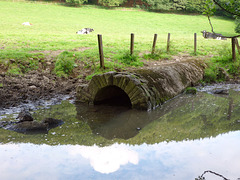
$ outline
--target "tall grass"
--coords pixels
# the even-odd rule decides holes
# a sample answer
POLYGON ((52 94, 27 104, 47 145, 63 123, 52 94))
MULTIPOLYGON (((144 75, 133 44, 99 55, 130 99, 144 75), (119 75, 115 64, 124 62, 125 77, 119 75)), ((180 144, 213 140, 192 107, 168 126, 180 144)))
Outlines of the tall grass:
MULTIPOLYGON (((157 48, 165 51, 166 47, 167 33, 171 33, 171 40, 172 50, 175 53, 181 52, 188 53, 193 53, 193 34, 198 32, 198 51, 199 55, 215 54, 218 48, 224 46, 230 46, 230 41, 207 40, 202 37, 200 31, 205 30, 211 31, 206 17, 201 15, 186 15, 166 14, 142 11, 138 9, 126 9, 122 8, 110 9, 105 9, 94 6, 86 5, 78 8, 72 7, 68 7, 56 4, 43 2, 18 2, 0 1, 0 62, 2 63, 7 59, 15 58, 16 59, 22 58, 27 60, 28 56, 32 56, 33 52, 37 53, 44 51, 64 50, 68 51, 84 47, 91 48, 84 51, 75 52, 76 57, 94 60, 98 59, 97 34, 103 34, 104 55, 107 60, 117 63, 119 56, 124 56, 124 53, 129 50, 130 40, 130 33, 135 33, 135 53, 151 51, 152 42, 154 33, 158 34, 157 48), (94 33, 86 35, 77 35, 76 31, 86 27, 94 28, 94 33), (22 22, 32 22, 33 26, 23 26, 22 22)), ((216 31, 227 35, 234 34, 234 23, 232 20, 216 17, 211 19, 216 31)))

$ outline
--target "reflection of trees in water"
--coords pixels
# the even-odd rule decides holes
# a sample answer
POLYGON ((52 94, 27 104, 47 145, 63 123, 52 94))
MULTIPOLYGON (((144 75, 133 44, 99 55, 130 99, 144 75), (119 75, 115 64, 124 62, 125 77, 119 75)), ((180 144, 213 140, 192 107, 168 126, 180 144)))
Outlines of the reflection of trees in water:
POLYGON ((231 118, 233 110, 234 105, 233 104, 233 100, 230 96, 229 101, 228 114, 227 119, 230 120, 231 120, 231 118))
POLYGON ((205 93, 198 92, 196 96, 190 95, 184 95, 174 99, 165 105, 173 107, 172 109, 157 120, 146 126, 138 136, 132 139, 145 139, 149 143, 154 143, 164 141, 168 141, 172 140, 177 141, 181 141, 185 139, 198 139, 208 137, 214 137, 220 134, 240 129, 239 115, 240 113, 240 100, 239 98, 240 92, 230 91, 229 96, 217 96, 205 93))
POLYGON ((58 119, 62 119, 65 123, 63 125, 52 130, 46 135, 37 135, 31 136, 8 131, 0 128, 0 138, 2 143, 17 142, 30 142, 36 144, 42 144, 44 143, 53 145, 62 144, 69 144, 90 145, 97 144, 103 146, 109 145, 117 142, 121 142, 131 144, 144 144, 142 143, 152 144, 164 141, 180 141, 188 139, 197 139, 209 137, 228 132, 240 129, 240 120, 239 116, 240 112, 240 92, 230 91, 229 96, 217 96, 200 92, 195 95, 181 95, 167 102, 161 107, 149 112, 133 110, 122 107, 110 107, 106 108, 102 106, 95 106, 77 105, 71 104, 65 101, 58 105, 52 106, 48 109, 39 110, 34 113, 34 119, 41 120, 46 117, 50 117, 58 119))
POLYGON ((153 111, 149 112, 126 109, 123 107, 98 106, 92 107, 88 107, 76 106, 78 113, 77 118, 87 123, 91 128, 93 133, 98 134, 108 139, 120 138, 121 139, 129 139, 128 142, 136 143, 154 143, 169 140, 181 141, 185 139, 196 139, 214 136, 233 130, 237 130, 240 129, 240 125, 237 118, 236 113, 240 111, 240 107, 234 105, 240 104, 240 100, 238 98, 240 92, 231 91, 229 96, 217 96, 210 94, 200 92, 196 95, 181 95, 169 101, 162 106, 153 111), (138 130, 140 130, 140 135, 138 130))

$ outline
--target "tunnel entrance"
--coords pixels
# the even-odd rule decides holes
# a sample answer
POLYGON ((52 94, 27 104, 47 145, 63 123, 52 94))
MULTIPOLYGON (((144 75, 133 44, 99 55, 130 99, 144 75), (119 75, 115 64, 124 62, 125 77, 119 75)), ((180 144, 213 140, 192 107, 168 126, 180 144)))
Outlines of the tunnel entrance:
POLYGON ((94 105, 99 105, 101 104, 115 106, 125 106, 131 108, 132 106, 130 99, 126 93, 120 88, 116 86, 107 86, 98 91, 95 97, 94 101, 94 105))

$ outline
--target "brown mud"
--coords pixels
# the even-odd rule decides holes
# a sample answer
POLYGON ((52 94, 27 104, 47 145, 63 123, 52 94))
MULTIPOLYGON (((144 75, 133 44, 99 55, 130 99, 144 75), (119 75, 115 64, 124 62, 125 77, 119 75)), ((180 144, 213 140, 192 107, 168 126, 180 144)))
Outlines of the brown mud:
POLYGON ((58 94, 69 95, 74 98, 75 90, 77 85, 82 83, 82 79, 72 78, 68 78, 70 79, 56 77, 55 75, 51 74, 44 73, 36 71, 33 71, 29 73, 24 75, 13 75, 9 76, 5 74, 0 74, 0 81, 2 84, 0 87, 0 109, 4 108, 13 107, 18 105, 22 103, 26 103, 30 101, 36 101, 40 99, 49 99, 53 97, 58 94))

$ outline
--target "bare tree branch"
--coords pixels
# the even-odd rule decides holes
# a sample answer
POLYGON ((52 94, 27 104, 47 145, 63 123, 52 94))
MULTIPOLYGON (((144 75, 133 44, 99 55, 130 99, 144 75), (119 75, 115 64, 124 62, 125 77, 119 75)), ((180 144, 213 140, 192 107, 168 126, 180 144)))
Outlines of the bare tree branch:
POLYGON ((222 37, 229 38, 236 38, 240 37, 240 35, 235 35, 237 36, 224 36, 222 37))
POLYGON ((225 180, 231 180, 229 179, 228 179, 222 175, 217 173, 210 170, 206 170, 208 171, 204 171, 204 172, 200 177, 200 178, 204 178, 202 177, 207 173, 211 173, 224 179, 225 180))
POLYGON ((215 33, 213 29, 212 23, 211 22, 210 17, 211 16, 207 15, 209 23, 211 27, 213 33, 215 33))
POLYGON ((233 15, 240 16, 240 14, 232 12, 225 8, 218 2, 215 0, 212 1, 220 7, 220 8, 229 13, 233 15))

